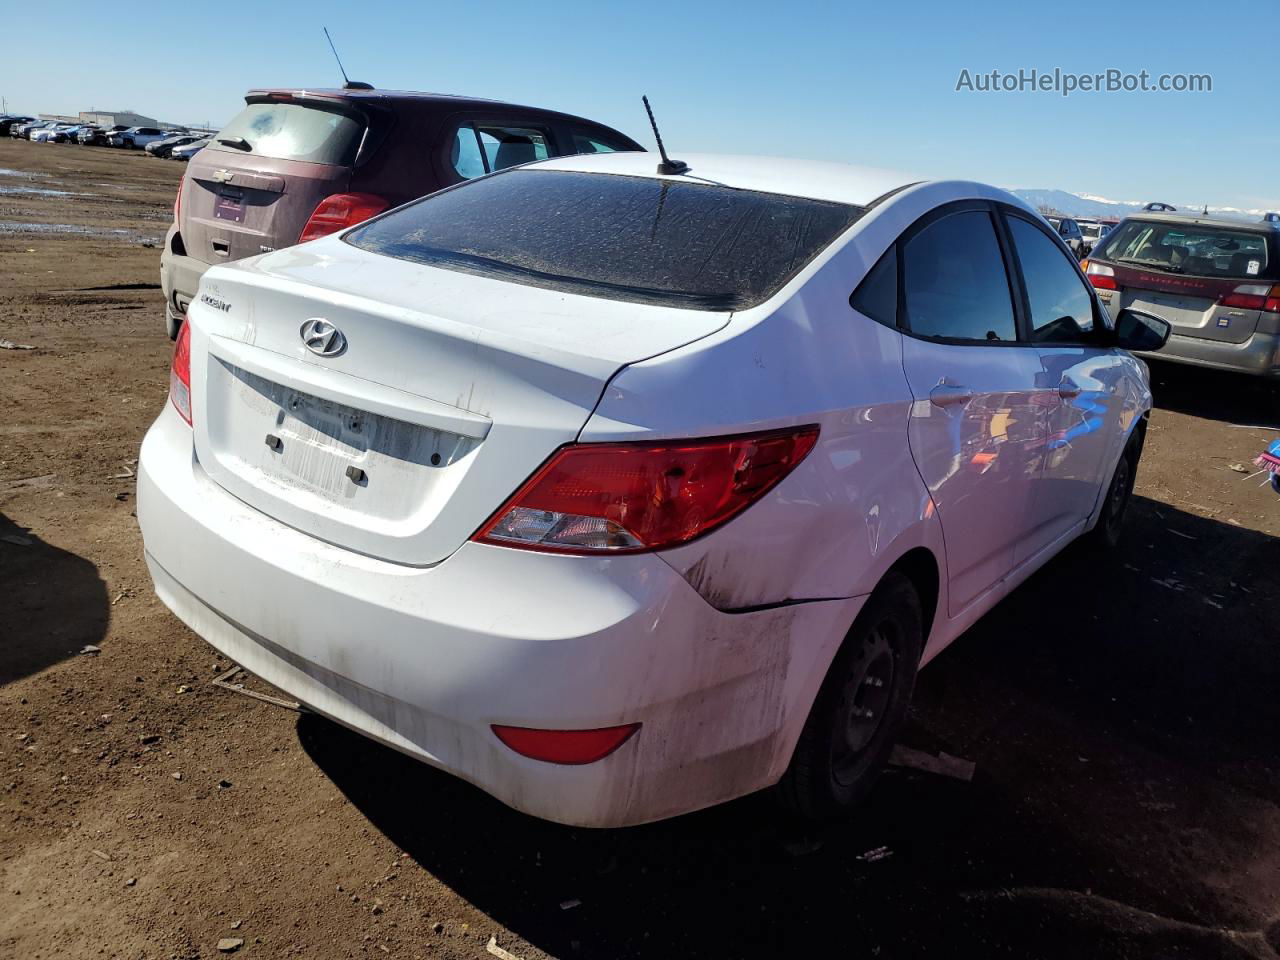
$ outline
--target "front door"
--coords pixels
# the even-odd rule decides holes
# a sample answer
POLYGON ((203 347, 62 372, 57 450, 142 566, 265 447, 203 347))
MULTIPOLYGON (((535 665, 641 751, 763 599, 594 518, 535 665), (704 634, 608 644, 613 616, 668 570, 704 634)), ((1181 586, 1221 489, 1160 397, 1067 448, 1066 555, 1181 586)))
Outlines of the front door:
POLYGON ((1020 341, 1010 282, 991 207, 984 202, 953 204, 936 211, 905 234, 901 244, 904 368, 914 399, 908 432, 912 454, 938 513, 944 535, 949 583, 949 615, 955 616, 1005 576, 1014 566, 1016 552, 1027 531, 1033 485, 1041 468, 1045 434, 1041 358, 1034 347, 1020 341))
POLYGON ((1119 356, 1099 342, 1100 327, 1091 292, 1073 262, 1046 230, 1023 214, 1011 212, 1005 217, 1026 295, 1029 337, 1041 359, 1047 424, 1043 471, 1035 487, 1028 534, 1014 555, 1018 564, 1079 528, 1092 512, 1117 454, 1122 431, 1116 426, 1123 407, 1124 368, 1119 356))

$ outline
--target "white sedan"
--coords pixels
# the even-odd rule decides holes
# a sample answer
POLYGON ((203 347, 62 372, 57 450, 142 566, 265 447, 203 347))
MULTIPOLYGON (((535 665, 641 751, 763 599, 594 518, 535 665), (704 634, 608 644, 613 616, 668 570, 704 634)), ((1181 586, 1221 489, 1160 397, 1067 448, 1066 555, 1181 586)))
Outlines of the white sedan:
POLYGON ((918 182, 886 171, 770 158, 690 156, 688 173, 659 174, 649 153, 565 157, 501 172, 432 195, 329 238, 208 270, 175 348, 170 400, 142 443, 137 510, 157 594, 186 624, 227 656, 327 717, 476 784, 511 806, 549 820, 593 826, 634 824, 679 814, 773 785, 801 813, 821 817, 846 810, 868 790, 894 743, 919 668, 1076 537, 1115 544, 1134 480, 1151 402, 1145 366, 1125 351, 1162 346, 1168 324, 1129 310, 1112 322, 1059 237, 1014 195, 973 182, 918 182))
POLYGON ((71 131, 79 129, 77 124, 58 124, 33 131, 29 137, 32 142, 52 143, 66 141, 71 131))

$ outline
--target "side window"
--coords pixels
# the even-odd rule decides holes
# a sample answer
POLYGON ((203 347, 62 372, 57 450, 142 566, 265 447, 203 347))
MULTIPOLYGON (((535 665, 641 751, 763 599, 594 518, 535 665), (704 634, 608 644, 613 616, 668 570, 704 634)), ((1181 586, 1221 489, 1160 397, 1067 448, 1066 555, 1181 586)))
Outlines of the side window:
POLYGON ((619 146, 611 144, 595 136, 575 129, 572 134, 573 140, 573 152, 577 154, 611 153, 623 149, 619 146))
POLYGON ((465 179, 471 179, 487 173, 484 159, 481 153, 479 140, 473 127, 469 123, 458 128, 451 150, 451 163, 457 174, 465 179))
POLYGON ((547 132, 536 128, 511 127, 488 125, 476 125, 489 171, 496 171, 526 163, 545 159, 552 155, 547 132))
POLYGON ((908 330, 919 336, 987 342, 1010 342, 1018 339, 1007 273, 992 220, 988 212, 975 210, 949 214, 931 223, 905 243, 902 260, 905 310, 908 330))
POLYGON ((1035 343, 1078 342, 1089 337, 1094 328, 1093 299, 1072 263, 1054 242, 1031 223, 1017 216, 1009 216, 1008 221, 1025 285, 1030 309, 1031 338, 1035 343))
POLYGON ((856 310, 884 325, 897 328, 897 257, 896 246, 891 246, 866 275, 850 298, 850 305, 856 310))
POLYGON ((510 167, 547 158, 554 155, 547 132, 538 128, 512 127, 498 125, 465 123, 457 129, 451 149, 451 164, 459 176, 469 179, 510 167))

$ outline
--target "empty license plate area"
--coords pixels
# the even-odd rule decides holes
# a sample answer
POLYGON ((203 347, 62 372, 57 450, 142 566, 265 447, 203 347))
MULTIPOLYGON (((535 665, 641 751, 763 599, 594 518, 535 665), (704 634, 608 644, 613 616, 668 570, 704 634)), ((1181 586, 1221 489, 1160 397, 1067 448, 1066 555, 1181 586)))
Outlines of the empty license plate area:
POLYGON ((219 463, 254 487, 321 514, 333 508, 349 510, 369 519, 396 522, 421 516, 431 500, 438 499, 447 468, 463 458, 479 441, 369 412, 321 398, 262 377, 215 357, 210 367, 209 439, 219 463))
POLYGON ((223 186, 215 199, 214 218, 239 223, 244 221, 244 200, 243 191, 235 187, 223 186))

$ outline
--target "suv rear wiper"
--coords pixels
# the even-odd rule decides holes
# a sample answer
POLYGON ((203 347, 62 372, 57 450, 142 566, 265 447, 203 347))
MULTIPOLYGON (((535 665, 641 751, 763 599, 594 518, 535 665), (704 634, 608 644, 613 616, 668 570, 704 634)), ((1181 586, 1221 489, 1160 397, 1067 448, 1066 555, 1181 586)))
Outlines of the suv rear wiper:
POLYGON ((219 138, 217 142, 234 148, 243 150, 247 152, 252 150, 251 144, 244 138, 239 136, 228 138, 219 138))
POLYGON ((1168 272, 1177 274, 1185 272, 1184 268, 1159 261, 1153 261, 1141 260, 1133 258, 1122 258, 1116 258, 1117 262, 1133 264, 1144 268, 1148 268, 1163 272, 1168 272))

